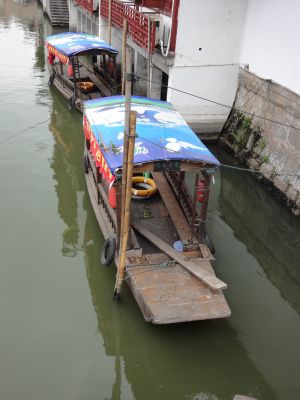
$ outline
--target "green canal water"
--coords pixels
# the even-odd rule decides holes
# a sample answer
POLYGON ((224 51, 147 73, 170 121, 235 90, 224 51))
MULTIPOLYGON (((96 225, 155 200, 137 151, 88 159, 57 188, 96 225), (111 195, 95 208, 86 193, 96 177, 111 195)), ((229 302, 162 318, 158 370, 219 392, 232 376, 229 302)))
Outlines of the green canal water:
MULTIPOLYGON (((1 194, 0 221, 1 226, 0 277, 0 398, 4 400, 50 400, 161 399, 230 400, 238 393, 266 400, 295 400, 300 398, 300 246, 299 223, 271 194, 247 173, 222 169, 216 177, 210 208, 208 229, 217 250, 215 267, 218 276, 229 284, 225 293, 233 315, 226 320, 193 323, 174 326, 155 326, 145 323, 129 291, 125 287, 121 304, 112 302, 115 269, 100 266, 100 249, 103 241, 87 195, 82 164, 83 144, 80 113, 69 111, 63 99, 54 89, 49 90, 43 43, 43 36, 47 25, 41 9, 35 1, 0 0, 0 172, 1 194)), ((226 156, 216 150, 216 155, 227 162, 226 156)))

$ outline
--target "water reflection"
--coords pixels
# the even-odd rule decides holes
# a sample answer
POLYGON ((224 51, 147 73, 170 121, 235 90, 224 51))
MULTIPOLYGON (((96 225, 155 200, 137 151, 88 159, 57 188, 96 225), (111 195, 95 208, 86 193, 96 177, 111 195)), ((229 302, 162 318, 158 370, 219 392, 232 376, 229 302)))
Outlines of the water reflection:
POLYGON ((245 244, 248 252, 254 256, 268 278, 279 291, 281 296, 300 314, 300 294, 299 290, 300 284, 300 252, 299 219, 291 215, 289 211, 273 198, 266 188, 261 187, 253 177, 231 170, 221 169, 221 189, 219 199, 220 218, 233 229, 235 237, 245 244))
POLYGON ((53 153, 51 161, 51 167, 54 173, 53 177, 56 182, 55 187, 58 199, 58 212, 66 226, 62 234, 63 243, 62 248, 62 252, 64 256, 75 256, 77 252, 82 246, 82 239, 79 241, 79 231, 84 228, 79 225, 77 219, 80 214, 82 216, 84 183, 82 179, 82 166, 81 161, 83 145, 83 139, 80 131, 81 123, 81 116, 76 112, 70 112, 67 108, 61 96, 53 89, 51 91, 53 98, 53 108, 51 114, 51 120, 49 125, 49 129, 52 133, 55 141, 53 148, 53 153))
MULTIPOLYGON (((100 268, 95 261, 97 250, 93 244, 85 248, 87 276, 89 283, 93 304, 97 315, 99 330, 104 340, 106 354, 115 357, 115 382, 112 395, 113 399, 125 398, 120 396, 120 389, 122 380, 126 379, 130 385, 134 398, 141 398, 145 399, 162 398, 178 399, 187 398, 216 399, 232 399, 234 394, 238 392, 250 394, 258 398, 269 399, 275 399, 275 394, 248 357, 234 330, 225 322, 217 322, 186 324, 181 326, 159 327, 149 325, 143 321, 140 312, 133 302, 127 290, 124 294, 124 304, 117 306, 111 300, 113 288, 113 272, 100 268), (124 365, 124 375, 122 375, 122 365, 124 365), (228 367, 229 360, 232 367, 228 367)), ((90 230, 87 219, 86 231, 90 230)))
MULTIPOLYGON (((231 325, 238 333, 239 338, 250 357, 266 380, 276 391, 278 398, 291 399, 299 398, 300 386, 297 378, 299 367, 300 351, 299 347, 300 327, 299 310, 300 300, 299 285, 300 281, 299 260, 299 221, 250 175, 222 168, 220 176, 218 191, 210 217, 210 229, 216 241, 217 253, 217 274, 228 283, 227 298, 232 310, 231 325)), ((218 156, 228 163, 227 157, 221 152, 218 156)))

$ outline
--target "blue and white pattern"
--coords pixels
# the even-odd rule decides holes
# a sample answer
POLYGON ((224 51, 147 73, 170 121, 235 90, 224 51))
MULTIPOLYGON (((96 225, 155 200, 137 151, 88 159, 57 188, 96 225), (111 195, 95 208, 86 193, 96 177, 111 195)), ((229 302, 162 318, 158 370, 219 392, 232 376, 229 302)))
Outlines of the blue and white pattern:
MULTIPOLYGON (((131 97, 131 110, 137 112, 137 118, 134 163, 145 163, 163 160, 179 160, 195 162, 203 162, 213 166, 220 166, 218 161, 190 128, 183 118, 173 107, 170 103, 136 96, 131 97)), ((123 96, 114 96, 85 102, 85 114, 93 132, 103 153, 109 167, 113 173, 122 166, 123 154, 124 125, 125 109, 125 100, 123 96)))
POLYGON ((95 50, 102 50, 107 51, 113 54, 118 54, 118 50, 117 50, 96 36, 83 33, 69 32, 48 36, 45 41, 50 45, 54 47, 60 52, 66 56, 71 57, 75 55, 84 51, 95 50))

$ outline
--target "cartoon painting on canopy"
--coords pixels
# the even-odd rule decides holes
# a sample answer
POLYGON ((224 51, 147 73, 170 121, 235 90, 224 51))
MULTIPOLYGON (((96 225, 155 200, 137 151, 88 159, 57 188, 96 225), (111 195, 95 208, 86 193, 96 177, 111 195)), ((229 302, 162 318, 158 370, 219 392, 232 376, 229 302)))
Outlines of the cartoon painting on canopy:
POLYGON ((119 52, 107 43, 96 36, 83 33, 67 32, 58 34, 49 36, 46 39, 47 48, 53 47, 65 56, 70 57, 74 56, 82 52, 88 51, 95 50, 107 51, 114 54, 119 52))
MULTIPOLYGON (((146 163, 163 160, 178 160, 194 162, 203 162, 213 166, 220 166, 218 161, 190 128, 183 118, 174 108, 171 104, 163 101, 150 99, 142 97, 134 96, 131 99, 131 110, 137 112, 136 138, 135 143, 134 163, 146 163)), ((124 124, 125 110, 125 100, 124 96, 114 96, 85 102, 85 117, 84 121, 88 121, 92 131, 97 141, 107 164, 113 174, 117 169, 122 167, 123 155, 124 124)))

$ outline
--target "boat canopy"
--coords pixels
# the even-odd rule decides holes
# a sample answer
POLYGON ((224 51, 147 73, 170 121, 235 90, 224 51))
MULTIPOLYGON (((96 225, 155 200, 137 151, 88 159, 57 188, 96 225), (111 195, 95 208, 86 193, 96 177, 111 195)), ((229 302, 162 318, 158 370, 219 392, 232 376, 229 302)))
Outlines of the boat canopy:
MULTIPOLYGON (((174 160, 208 164, 209 167, 219 167, 219 162, 191 129, 182 117, 169 102, 134 96, 131 99, 131 110, 137 112, 136 135, 134 157, 134 164, 142 164, 159 161, 174 160)), ((94 147, 91 152, 97 160, 96 149, 101 152, 100 160, 104 161, 114 176, 118 169, 122 168, 123 156, 124 125, 125 111, 125 96, 112 96, 88 101, 84 103, 85 108, 83 123, 86 137, 92 141, 94 147)))
POLYGON ((69 58, 80 54, 84 52, 91 51, 95 54, 105 51, 115 55, 118 54, 118 50, 114 48, 107 43, 96 36, 84 33, 72 32, 66 32, 58 34, 49 36, 46 39, 46 45, 49 51, 57 56, 56 52, 60 53, 63 56, 69 58))

